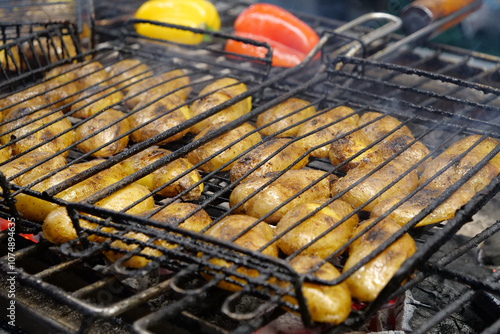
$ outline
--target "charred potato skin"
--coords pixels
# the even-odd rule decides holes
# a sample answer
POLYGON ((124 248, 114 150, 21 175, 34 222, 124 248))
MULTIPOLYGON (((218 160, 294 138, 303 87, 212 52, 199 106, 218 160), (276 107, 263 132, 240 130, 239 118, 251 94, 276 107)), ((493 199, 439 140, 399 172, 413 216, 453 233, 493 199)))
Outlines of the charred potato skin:
MULTIPOLYGON (((243 83, 238 83, 238 81, 232 78, 223 78, 217 80, 203 88, 199 94, 199 98, 190 107, 193 116, 196 116, 241 94, 247 91, 247 86, 243 83)), ((218 123, 223 124, 230 122, 249 112, 251 110, 252 100, 250 96, 244 99, 199 122, 191 127, 190 131, 196 134, 201 132, 208 127, 218 123)))
POLYGON ((121 152, 126 148, 129 139, 128 135, 116 140, 114 140, 123 135, 130 130, 130 125, 128 120, 123 112, 113 109, 109 109, 91 120, 80 125, 75 131, 75 142, 79 141, 95 133, 95 135, 78 144, 77 147, 82 152, 87 153, 105 144, 108 145, 93 153, 92 156, 97 157, 109 157, 121 152), (100 130, 121 118, 123 118, 120 122, 115 124, 103 131, 100 130))
MULTIPOLYGON (((204 183, 195 184, 201 180, 200 174, 187 159, 180 157, 168 163, 164 166, 136 181, 152 191, 168 183, 176 177, 188 171, 188 173, 169 185, 158 191, 158 194, 167 197, 173 197, 188 189, 191 189, 181 197, 185 200, 195 200, 200 197, 204 189, 204 183)), ((158 160, 167 156, 173 152, 154 146, 143 151, 121 162, 120 165, 124 170, 129 175, 153 163, 158 160)))
POLYGON ((265 160, 270 159, 246 177, 250 177, 261 176, 270 172, 275 172, 283 170, 293 164, 292 169, 301 169, 308 163, 309 159, 308 155, 305 155, 306 149, 293 142, 286 138, 277 138, 265 142, 243 156, 235 162, 230 171, 230 179, 232 183, 247 173, 258 164, 265 160), (268 158, 278 150, 281 150, 276 155, 269 159, 268 158), (300 160, 299 159, 302 155, 306 156, 300 160))
POLYGON ((298 130, 297 137, 304 136, 311 132, 313 133, 298 141, 298 144, 303 146, 307 150, 320 145, 325 145, 314 150, 310 154, 311 156, 319 158, 328 158, 329 154, 330 144, 324 144, 329 141, 333 140, 339 132, 347 127, 356 127, 359 119, 359 115, 355 114, 353 109, 345 106, 340 106, 323 113, 318 113, 316 117, 307 121, 300 126, 298 130), (333 124, 324 129, 320 130, 317 129, 331 123, 333 124), (340 121, 341 118, 347 117, 348 115, 349 117, 340 121))
MULTIPOLYGON (((415 253, 416 247, 414 240, 406 233, 378 255, 347 278, 346 281, 349 287, 352 297, 360 301, 365 302, 373 301, 405 261, 415 253)), ((349 256, 343 270, 345 272, 371 253, 375 249, 400 229, 400 225, 395 222, 390 218, 385 218, 370 229, 359 238, 353 241, 349 248, 349 256)), ((357 228, 352 235, 356 235, 371 224, 375 218, 364 221, 357 228)))
POLYGON ((267 223, 277 223, 290 209, 299 204, 316 200, 327 199, 330 197, 330 185, 335 182, 336 178, 332 174, 325 177, 325 172, 311 169, 303 169, 299 170, 290 170, 286 172, 267 186, 257 194, 240 204, 246 197, 276 177, 276 173, 272 173, 259 177, 249 178, 235 187, 230 196, 230 208, 239 205, 235 212, 260 218, 267 214, 283 203, 284 201, 293 196, 320 178, 323 178, 299 196, 298 196, 265 219, 267 223))
POLYGON ((294 137, 297 135, 300 124, 281 133, 276 135, 277 132, 294 125, 307 118, 314 115, 316 111, 315 107, 311 105, 308 101, 296 98, 291 98, 269 109, 258 116, 256 125, 259 128, 264 127, 258 131, 260 131, 262 135, 280 137, 294 137), (275 123, 271 124, 273 121, 283 117, 286 117, 275 123))
MULTIPOLYGON (((167 131, 180 125, 191 117, 190 109, 185 105, 183 100, 176 95, 169 95, 164 98, 152 104, 146 101, 137 105, 136 109, 132 111, 129 117, 130 125, 132 129, 138 129, 131 134, 131 139, 135 142, 141 142, 167 131)), ((180 139, 187 134, 188 129, 184 129, 176 132, 169 137, 163 140, 160 144, 166 144, 180 139)))
MULTIPOLYGON (((210 172, 215 170, 238 156, 240 153, 245 151, 260 142, 262 138, 252 125, 247 122, 213 139, 189 152, 186 157, 194 166, 214 154, 217 155, 197 168, 204 172, 210 172), (232 145, 228 148, 223 150, 227 145, 232 145), (241 138, 248 134, 251 134, 242 139, 241 138)), ((221 124, 207 128, 198 134, 193 140, 197 140, 217 129, 221 124)), ((235 162, 232 162, 221 170, 226 171, 231 169, 235 162)))
MULTIPOLYGON (((357 215, 353 215, 338 226, 319 239, 317 238, 328 229, 332 227, 353 211, 351 206, 347 203, 341 200, 336 200, 299 224, 278 239, 277 245, 285 254, 290 255, 300 250, 314 240, 308 247, 301 251, 300 255, 310 255, 322 258, 327 258, 347 242, 358 223, 358 219, 357 215)), ((321 204, 317 203, 304 203, 296 206, 285 214, 281 220, 276 224, 276 234, 279 235, 300 221, 309 214, 320 208, 321 204)))

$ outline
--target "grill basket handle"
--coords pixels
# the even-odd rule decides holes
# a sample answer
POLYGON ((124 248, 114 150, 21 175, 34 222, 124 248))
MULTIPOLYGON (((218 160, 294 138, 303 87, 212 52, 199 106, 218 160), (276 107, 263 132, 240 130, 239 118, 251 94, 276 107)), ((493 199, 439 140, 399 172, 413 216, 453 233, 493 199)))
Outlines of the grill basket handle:
POLYGON ((440 28, 440 31, 445 30, 459 23, 460 22, 471 13, 478 9, 481 5, 483 1, 471 0, 417 0, 412 3, 403 9, 400 15, 403 21, 403 29, 406 34, 411 34, 433 23, 440 19, 448 16, 468 6, 472 6, 470 10, 447 23, 440 28))

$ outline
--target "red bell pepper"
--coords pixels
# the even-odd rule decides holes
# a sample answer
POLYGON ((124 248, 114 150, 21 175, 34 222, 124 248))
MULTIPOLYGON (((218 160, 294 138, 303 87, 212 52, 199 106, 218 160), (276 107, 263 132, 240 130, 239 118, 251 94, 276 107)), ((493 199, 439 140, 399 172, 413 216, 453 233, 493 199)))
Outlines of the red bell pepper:
MULTIPOLYGON (((293 67, 302 61, 306 55, 318 42, 319 38, 315 31, 305 23, 289 12, 275 5, 262 3, 252 5, 242 12, 236 19, 234 24, 235 34, 238 36, 250 38, 259 41, 268 43, 273 48, 272 66, 293 67)), ((226 44, 226 51, 263 58, 267 52, 265 48, 239 42, 232 40, 228 40, 226 44)))

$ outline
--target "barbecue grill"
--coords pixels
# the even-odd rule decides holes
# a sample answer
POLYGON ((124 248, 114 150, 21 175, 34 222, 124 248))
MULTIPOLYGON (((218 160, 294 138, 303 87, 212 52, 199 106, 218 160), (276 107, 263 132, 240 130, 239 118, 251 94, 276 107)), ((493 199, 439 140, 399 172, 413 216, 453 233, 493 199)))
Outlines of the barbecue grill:
MULTIPOLYGON (((251 332, 282 316, 285 308, 299 314, 304 325, 334 332, 343 332, 360 328, 384 305, 430 277, 438 277, 467 286, 467 291, 418 329, 422 333, 435 326, 464 305, 483 295, 495 302, 494 294, 499 294, 498 272, 479 277, 449 265, 498 231, 498 221, 445 255, 437 253, 440 247, 453 237, 499 190, 498 176, 478 193, 447 222, 429 227, 413 228, 419 221, 436 208, 500 151, 499 145, 457 182, 376 250, 353 268, 332 281, 319 280, 312 272, 302 275, 292 270, 288 263, 294 256, 274 258, 213 238, 177 227, 181 221, 171 225, 160 224, 149 217, 143 217, 104 209, 95 205, 98 201, 218 136, 246 122, 254 124, 257 115, 291 97, 299 97, 307 101, 321 113, 340 105, 350 106, 357 115, 371 110, 395 117, 411 130, 415 138, 431 149, 428 158, 437 155, 453 142, 472 134, 480 135, 477 145, 488 137, 498 139, 499 116, 498 58, 440 45, 428 44, 419 48, 403 50, 387 64, 357 57, 339 56, 323 59, 323 68, 308 63, 285 72, 270 68, 270 59, 237 59, 221 50, 225 40, 232 37, 225 33, 204 32, 212 36, 213 42, 203 46, 191 47, 150 40, 135 34, 131 28, 138 21, 132 21, 124 30, 121 42, 86 51, 81 50, 74 25, 57 24, 21 37, 3 46, 5 54, 11 54, 13 48, 23 56, 14 71, 2 65, 3 81, 0 89, 5 97, 44 81, 43 74, 56 67, 70 63, 83 64, 99 62, 108 67, 123 59, 139 59, 155 72, 183 69, 190 78, 192 91, 185 104, 191 105, 203 87, 221 77, 232 77, 248 86, 247 92, 168 131, 136 144, 84 172, 41 193, 29 188, 70 165, 90 160, 90 153, 79 152, 74 142, 68 149, 67 165, 21 188, 12 182, 19 174, 2 180, 2 218, 15 220, 15 270, 9 251, 9 229, 2 233, 2 270, 4 291, 9 291, 9 277, 15 274, 16 284, 28 290, 16 289, 17 313, 52 332, 92 332, 113 331, 151 333, 166 330, 210 332, 251 332), (417 253, 406 261, 375 301, 358 306, 341 326, 317 325, 312 320, 300 288, 304 282, 335 286, 372 259, 408 231, 417 243, 417 253), (200 139, 189 136, 163 146, 171 150, 171 154, 76 203, 67 202, 57 198, 57 194, 85 179, 189 127, 248 96, 254 98, 252 111, 200 139), (17 194, 26 194, 53 202, 66 208, 78 234, 77 239, 57 247, 44 240, 34 244, 22 237, 29 233, 35 241, 41 225, 24 219, 17 211, 14 202, 17 194), (62 49, 76 52, 56 52, 50 57, 53 38, 62 40, 61 35, 70 36, 62 49), (144 268, 130 268, 123 264, 138 254, 149 261, 144 268), (111 250, 124 254, 117 262, 109 263, 100 252, 111 250), (235 293, 215 288, 222 280, 242 287, 235 293), (115 241, 136 246, 131 252, 117 246, 115 241), (234 265, 228 267, 209 261, 216 257, 234 265), (130 236, 130 231, 148 236, 143 242, 130 236), (255 277, 242 274, 241 267, 259 272, 255 277), (104 237, 107 241, 99 243, 89 241, 88 236, 104 237), (30 293, 43 295, 43 300, 30 301, 30 293), (171 248, 158 245, 159 239, 177 247, 171 248), (141 251, 147 248, 156 250, 155 255, 147 255, 141 251), (97 228, 90 228, 82 222, 95 223, 97 228), (201 277, 200 273, 214 277, 208 281, 201 277)), ((205 189, 196 203, 212 217, 213 225, 236 209, 229 206, 229 195, 239 181, 231 182, 223 166, 213 172, 201 173, 205 189)), ((334 33, 322 52, 327 54, 343 45, 356 45, 362 38, 334 33)), ((344 174, 326 160, 311 158, 308 166, 325 172, 323 178, 333 175, 341 178, 344 174)), ((155 194, 162 189, 156 189, 149 194, 160 208, 181 200, 189 188, 171 199, 155 194)), ((349 242, 327 258, 341 268, 346 258, 341 253, 354 241, 352 237, 349 242)), ((78 119, 71 111, 63 116, 71 118, 72 130, 94 118, 78 119)), ((492 333, 498 331, 500 323, 495 319, 480 329, 492 333)), ((366 56, 375 54, 381 45, 361 44, 366 56)), ((362 205, 352 213, 367 218, 362 205)), ((122 101, 109 107, 128 111, 122 101)), ((25 331, 35 331, 31 323, 25 322, 25 331)), ((404 173, 388 185, 387 189, 403 178, 404 173)), ((21 141, 23 137, 11 139, 10 144, 21 141)), ((411 169, 416 169, 423 164, 423 159, 411 169)), ((7 308, 8 298, 4 296, 2 301, 7 308)), ((54 113, 66 107, 53 107, 54 113)), ((397 157, 410 143, 391 158, 397 157)), ((322 208, 337 198, 333 196, 322 208)), ((239 154, 234 161, 251 149, 239 154)), ((110 85, 115 92, 120 88, 110 85)), ((261 44, 243 39, 247 43, 261 44)))

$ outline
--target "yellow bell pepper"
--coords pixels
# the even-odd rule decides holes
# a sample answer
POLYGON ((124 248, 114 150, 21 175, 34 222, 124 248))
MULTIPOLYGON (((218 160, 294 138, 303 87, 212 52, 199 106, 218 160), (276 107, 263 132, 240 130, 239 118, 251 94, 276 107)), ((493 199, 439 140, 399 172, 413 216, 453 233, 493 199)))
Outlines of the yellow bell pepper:
MULTIPOLYGON (((212 30, 219 30, 221 24, 219 15, 214 5, 210 2, 206 0, 149 0, 139 7, 135 14, 135 18, 196 28, 212 30)), ((188 31, 172 28, 163 27, 144 23, 140 23, 135 26, 137 33, 148 37, 166 40, 184 44, 198 44, 202 42, 203 38, 203 34, 198 34, 188 31)))

